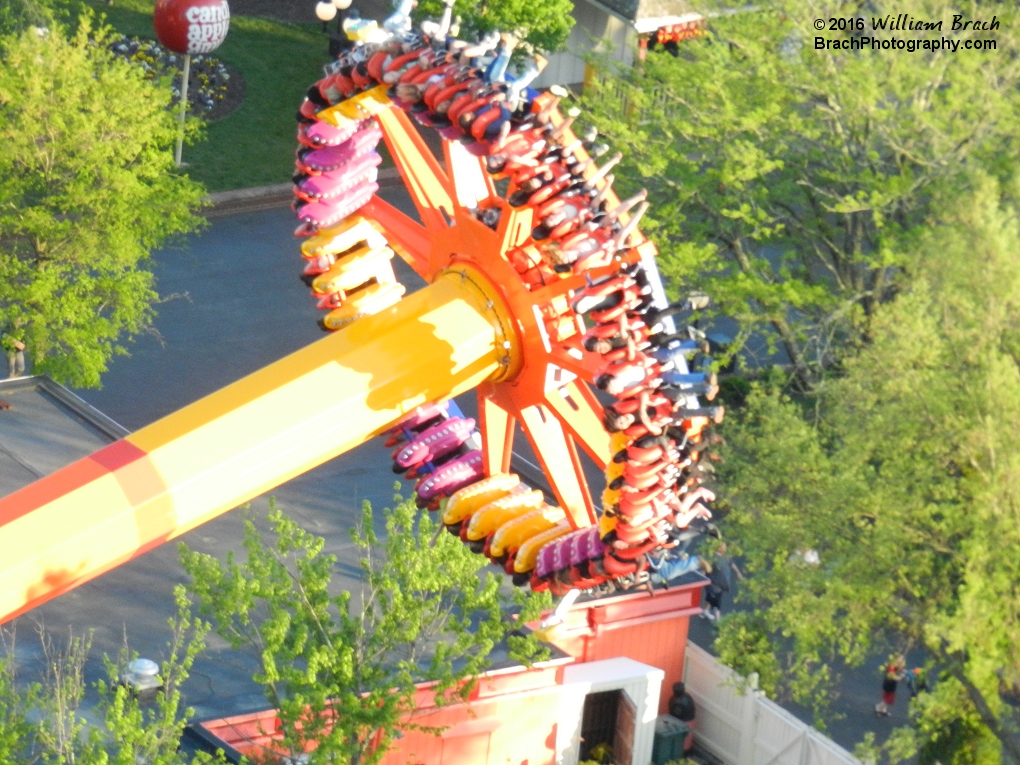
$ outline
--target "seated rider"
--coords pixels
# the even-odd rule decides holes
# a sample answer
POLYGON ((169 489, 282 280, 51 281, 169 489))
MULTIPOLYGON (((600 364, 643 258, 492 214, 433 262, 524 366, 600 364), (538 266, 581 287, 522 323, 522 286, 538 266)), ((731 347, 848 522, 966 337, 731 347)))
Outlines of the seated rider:
POLYGON ((651 572, 651 578, 654 583, 665 585, 684 574, 697 570, 701 567, 701 562, 698 556, 679 551, 675 549, 665 549, 655 553, 648 553, 647 558, 651 572))

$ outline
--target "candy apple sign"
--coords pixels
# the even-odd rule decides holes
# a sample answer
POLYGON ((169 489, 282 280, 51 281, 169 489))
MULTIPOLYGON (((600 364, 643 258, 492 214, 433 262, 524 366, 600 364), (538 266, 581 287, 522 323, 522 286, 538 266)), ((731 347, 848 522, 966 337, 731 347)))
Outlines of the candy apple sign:
POLYGON ((157 37, 162 44, 173 51, 184 54, 208 53, 216 49, 225 39, 229 26, 230 15, 227 0, 157 0, 154 11, 154 24, 157 37))

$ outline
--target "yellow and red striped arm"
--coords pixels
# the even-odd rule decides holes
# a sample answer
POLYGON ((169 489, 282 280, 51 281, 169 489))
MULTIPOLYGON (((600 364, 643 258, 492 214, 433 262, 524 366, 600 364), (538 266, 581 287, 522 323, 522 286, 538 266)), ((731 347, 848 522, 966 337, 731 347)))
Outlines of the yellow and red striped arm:
POLYGON ((457 273, 448 275, 379 314, 365 318, 9 496, 0 500, 0 622, 6 621, 149 550, 365 441, 418 405, 455 396, 500 373, 507 355, 503 325, 478 283, 457 273))

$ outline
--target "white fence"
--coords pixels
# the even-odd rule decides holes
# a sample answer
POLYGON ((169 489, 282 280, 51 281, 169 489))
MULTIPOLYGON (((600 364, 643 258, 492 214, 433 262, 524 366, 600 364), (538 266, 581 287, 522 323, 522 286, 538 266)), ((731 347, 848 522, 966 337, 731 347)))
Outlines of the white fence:
POLYGON ((758 692, 748 689, 742 693, 743 679, 731 669, 722 665, 703 649, 688 641, 686 655, 685 678, 687 689, 696 702, 695 737, 699 745, 727 765, 862 765, 850 753, 758 692))

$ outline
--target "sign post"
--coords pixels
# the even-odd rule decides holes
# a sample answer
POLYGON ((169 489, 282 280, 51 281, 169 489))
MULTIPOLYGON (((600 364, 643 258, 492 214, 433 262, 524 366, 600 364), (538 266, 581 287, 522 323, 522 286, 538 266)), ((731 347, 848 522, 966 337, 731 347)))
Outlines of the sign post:
POLYGON ((175 151, 175 163, 179 168, 182 163, 182 156, 185 122, 188 103, 187 95, 189 87, 190 65, 191 56, 190 53, 185 53, 181 90, 179 118, 179 127, 175 151))
POLYGON ((154 27, 159 42, 167 48, 184 56, 180 99, 179 128, 175 151, 175 164, 181 166, 185 120, 187 111, 191 55, 212 52, 224 41, 229 27, 230 12, 227 0, 157 0, 154 11, 154 27))

